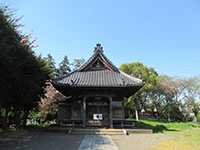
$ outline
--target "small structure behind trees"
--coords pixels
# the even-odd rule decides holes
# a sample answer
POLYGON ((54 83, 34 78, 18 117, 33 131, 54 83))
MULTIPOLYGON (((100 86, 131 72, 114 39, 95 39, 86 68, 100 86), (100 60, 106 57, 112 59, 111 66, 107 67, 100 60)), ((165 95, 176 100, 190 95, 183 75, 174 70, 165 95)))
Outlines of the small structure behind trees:
POLYGON ((39 111, 41 122, 51 121, 55 119, 57 115, 59 105, 65 101, 66 97, 58 91, 55 89, 51 83, 51 82, 46 83, 48 84, 45 89, 46 93, 45 92, 45 97, 41 98, 41 101, 39 103, 39 111))

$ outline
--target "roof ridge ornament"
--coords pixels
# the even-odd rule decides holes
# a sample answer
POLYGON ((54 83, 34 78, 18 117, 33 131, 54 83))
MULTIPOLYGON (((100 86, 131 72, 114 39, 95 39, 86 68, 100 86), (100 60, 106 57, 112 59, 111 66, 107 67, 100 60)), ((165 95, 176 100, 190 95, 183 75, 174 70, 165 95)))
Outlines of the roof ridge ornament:
POLYGON ((94 51, 95 53, 99 53, 97 52, 103 53, 103 48, 100 43, 97 43, 95 48, 94 51))

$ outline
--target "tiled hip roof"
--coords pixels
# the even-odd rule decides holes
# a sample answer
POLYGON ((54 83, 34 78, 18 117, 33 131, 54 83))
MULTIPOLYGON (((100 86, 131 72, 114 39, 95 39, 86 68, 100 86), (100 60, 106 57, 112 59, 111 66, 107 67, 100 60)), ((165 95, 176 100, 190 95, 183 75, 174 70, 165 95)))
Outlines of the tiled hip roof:
POLYGON ((122 72, 115 72, 108 70, 99 70, 97 71, 92 71, 78 72, 74 72, 65 77, 64 77, 61 79, 57 80, 56 84, 67 86, 78 87, 128 87, 141 86, 143 85, 142 80, 132 77, 122 72))

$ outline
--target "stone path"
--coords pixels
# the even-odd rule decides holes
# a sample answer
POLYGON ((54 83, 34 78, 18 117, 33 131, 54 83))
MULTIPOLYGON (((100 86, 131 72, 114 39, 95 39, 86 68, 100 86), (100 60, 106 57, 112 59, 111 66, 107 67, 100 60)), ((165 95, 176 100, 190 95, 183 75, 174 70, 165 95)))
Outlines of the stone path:
POLYGON ((14 135, 2 136, 0 133, 0 150, 76 150, 78 149, 81 142, 84 137, 85 136, 79 135, 80 136, 74 135, 68 135, 65 133, 58 133, 38 132, 30 132, 23 135, 16 136, 18 135, 14 135))
POLYGON ((69 135, 65 133, 45 132, 24 132, 26 133, 2 135, 0 133, 0 150, 152 150, 156 147, 154 146, 160 145, 161 142, 161 147, 163 142, 170 140, 171 138, 166 135, 162 134, 136 134, 128 136, 120 135, 69 135))
POLYGON ((110 136, 106 135, 86 135, 82 141, 80 145, 78 150, 118 150, 117 146, 115 144, 110 136))

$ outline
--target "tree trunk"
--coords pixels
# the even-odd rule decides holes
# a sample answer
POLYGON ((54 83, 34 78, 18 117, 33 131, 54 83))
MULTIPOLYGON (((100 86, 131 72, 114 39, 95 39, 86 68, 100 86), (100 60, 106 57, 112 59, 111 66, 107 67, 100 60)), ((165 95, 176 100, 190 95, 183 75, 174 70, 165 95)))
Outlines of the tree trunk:
POLYGON ((139 110, 135 109, 135 115, 136 119, 135 117, 136 121, 139 121, 138 111, 139 110))
POLYGON ((168 113, 168 122, 171 122, 170 113, 168 113))
POLYGON ((131 109, 128 109, 128 118, 132 118, 132 113, 131 109))

